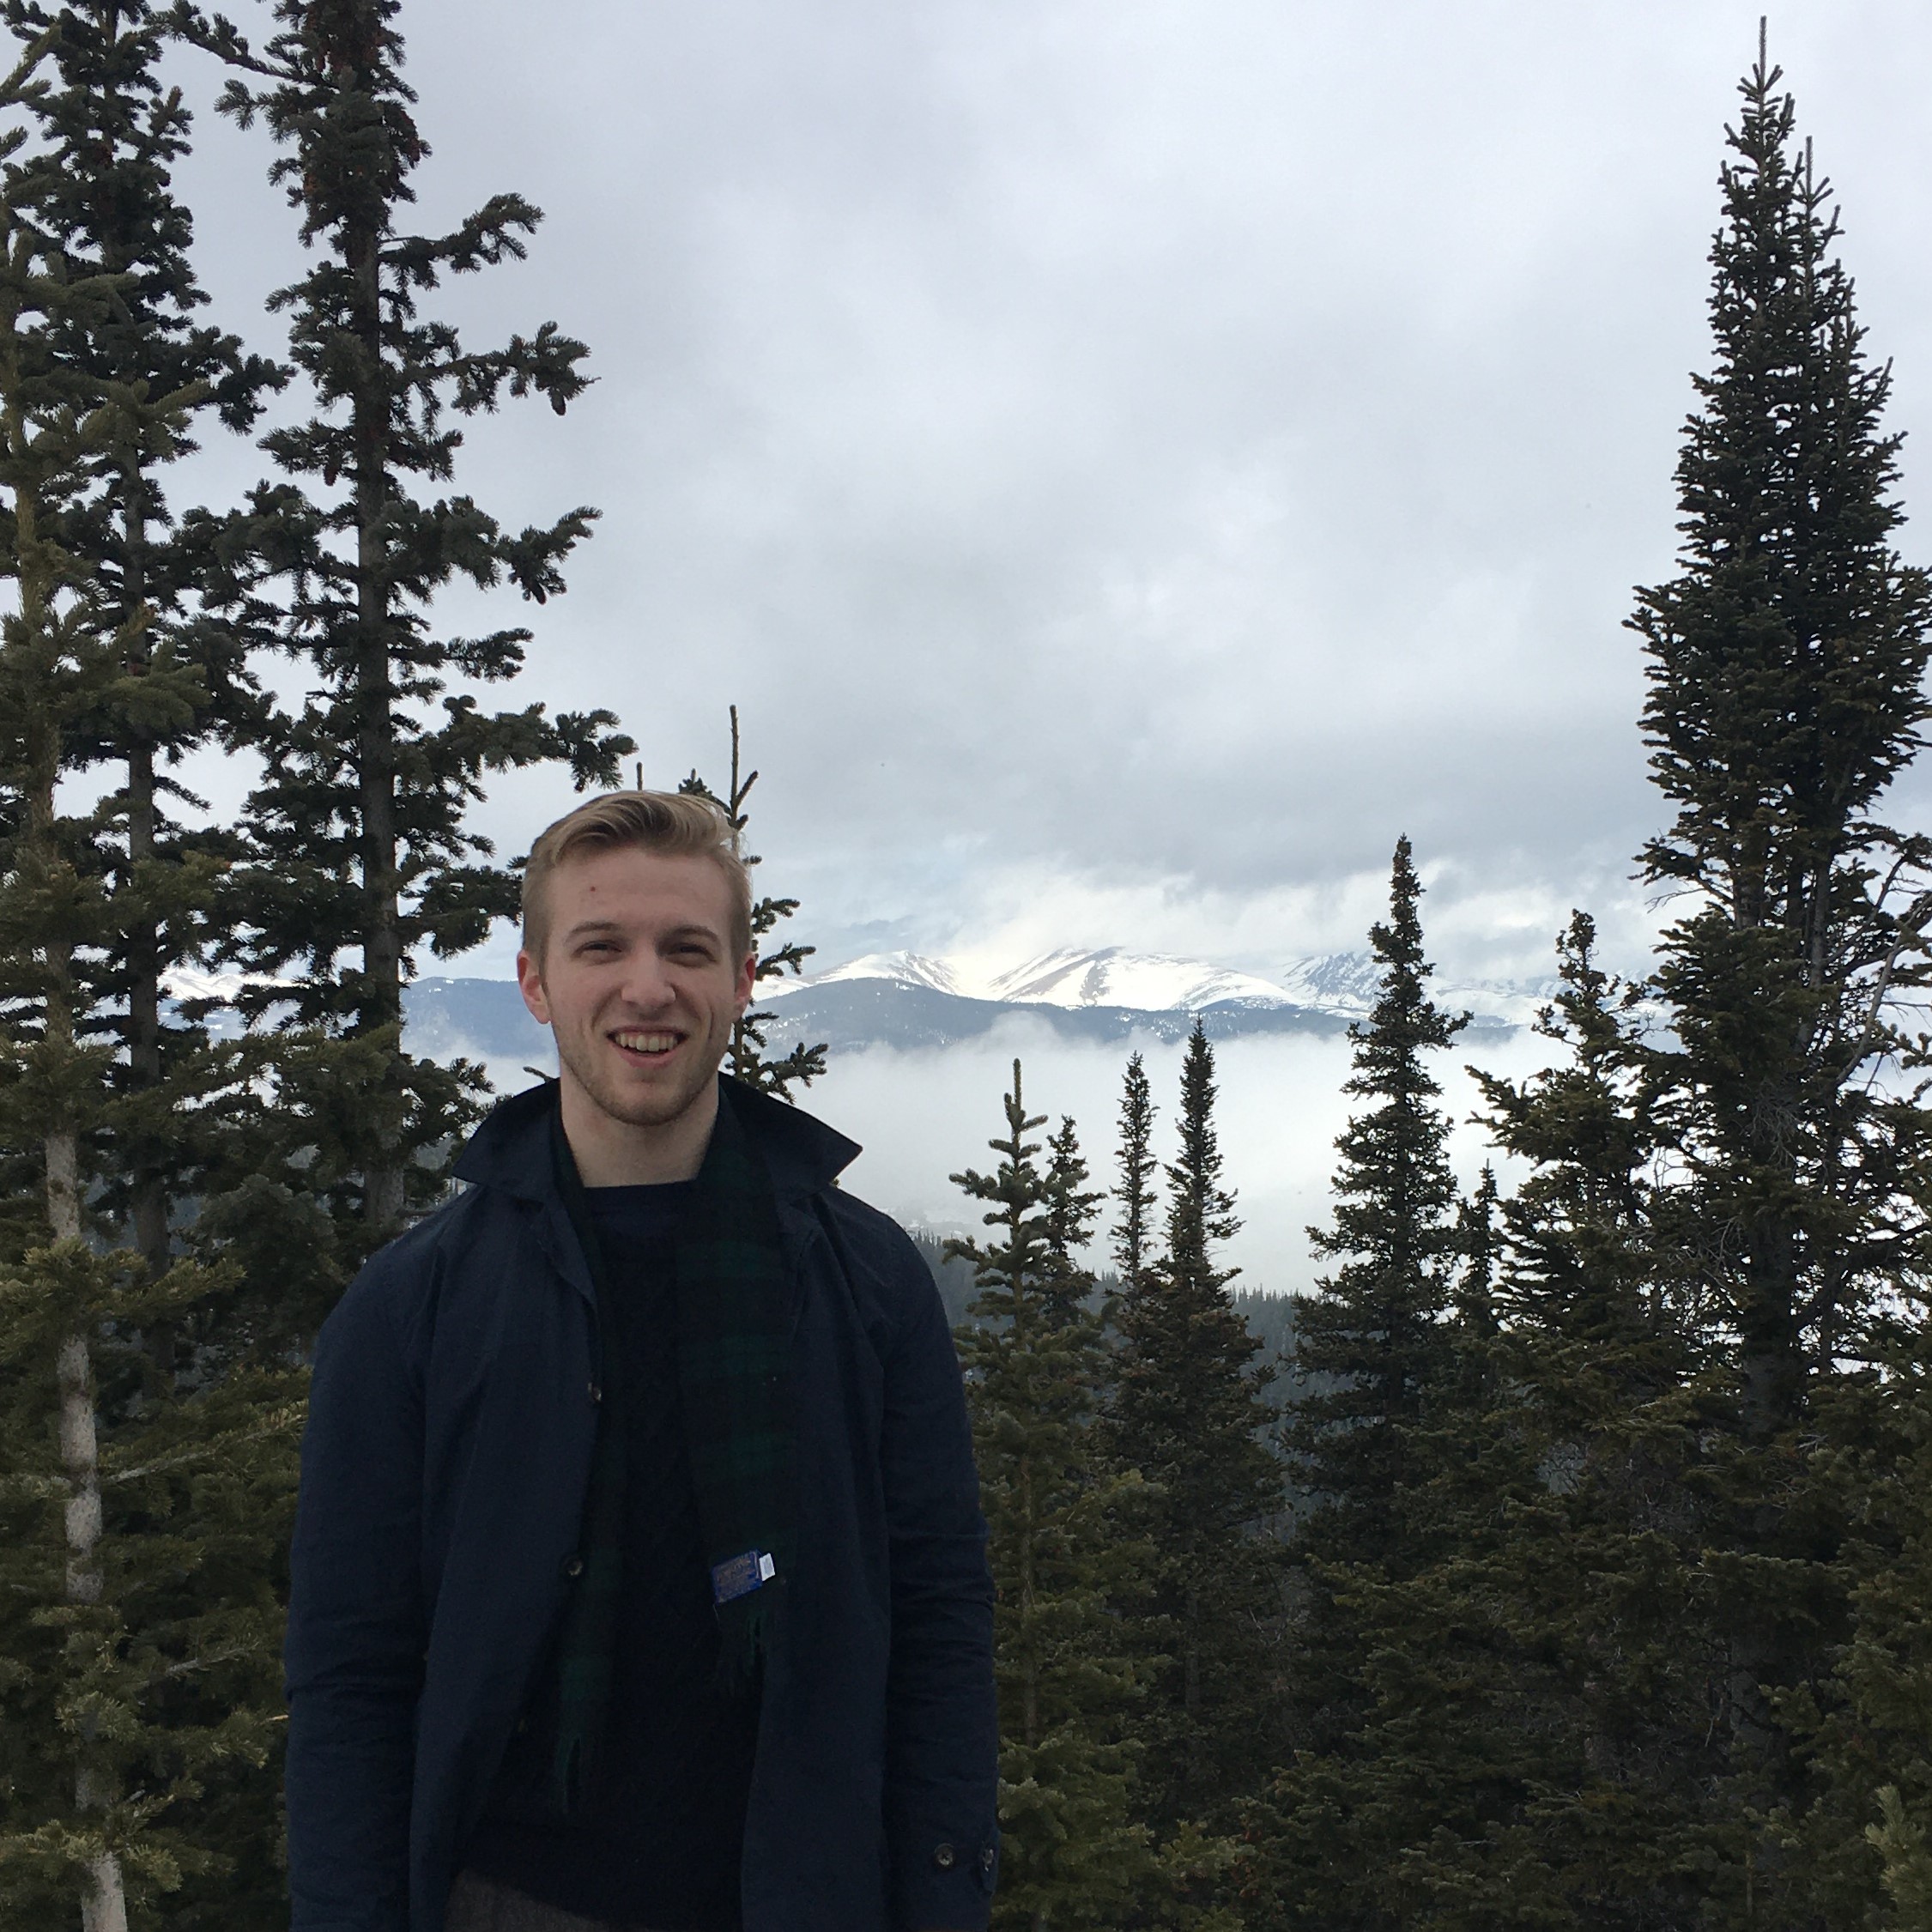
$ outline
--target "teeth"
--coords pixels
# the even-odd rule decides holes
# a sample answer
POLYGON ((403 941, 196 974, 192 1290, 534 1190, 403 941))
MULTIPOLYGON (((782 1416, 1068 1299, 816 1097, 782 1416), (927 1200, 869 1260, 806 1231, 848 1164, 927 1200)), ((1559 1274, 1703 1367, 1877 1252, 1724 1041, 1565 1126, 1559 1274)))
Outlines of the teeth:
POLYGON ((678 1035, 669 1033, 620 1032, 614 1036, 620 1046, 633 1051, 645 1053, 666 1052, 673 1049, 677 1043, 678 1035))

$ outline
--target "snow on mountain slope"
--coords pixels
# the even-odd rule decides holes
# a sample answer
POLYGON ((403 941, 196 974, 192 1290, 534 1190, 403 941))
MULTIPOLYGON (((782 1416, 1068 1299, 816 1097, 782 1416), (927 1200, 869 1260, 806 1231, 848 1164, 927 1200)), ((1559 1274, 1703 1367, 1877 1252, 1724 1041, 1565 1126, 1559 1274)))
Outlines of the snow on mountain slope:
MULTIPOLYGON (((1297 1003, 1353 1018, 1365 1017, 1373 1007, 1379 990, 1380 968, 1372 954, 1336 954, 1293 960, 1283 970, 1281 984, 1287 996, 1297 1003)), ((1430 989, 1434 1002, 1448 1012, 1467 1011, 1476 1018, 1517 1027, 1529 1027, 1555 994, 1559 983, 1553 978, 1525 982, 1437 980, 1430 989)))
POLYGON ((924 987, 956 996, 973 996, 952 963, 905 951, 868 954, 826 972, 760 990, 761 1002, 800 988, 854 980, 882 979, 902 984, 924 987))
POLYGON ((1088 951, 1061 948, 987 978, 979 996, 1011 1002, 1072 1007, 1112 1006, 1147 1011, 1192 1011, 1222 1002, 1240 1001, 1271 1005, 1295 1003, 1280 986, 1255 977, 1171 956, 1130 954, 1119 947, 1088 951))
POLYGON ((1372 954, 1338 954, 1294 960, 1284 966, 1281 982, 1285 994, 1302 1004, 1356 1016, 1367 1014, 1379 990, 1380 970, 1372 954))
MULTIPOLYGON (((1275 980, 1197 960, 1112 948, 1060 948, 1005 967, 903 952, 868 954, 826 972, 762 989, 760 1001, 768 1003, 829 985, 870 983, 920 989, 963 999, 1014 1006, 1051 1007, 1071 1012, 1097 1008, 1161 1014, 1190 1013, 1216 1008, 1295 1009, 1337 1020, 1357 1020, 1370 1012, 1378 991, 1380 968, 1369 954, 1341 954, 1291 960, 1275 980)), ((1553 990, 1553 983, 1471 982, 1439 982, 1433 990, 1438 1003, 1450 1011, 1468 1010, 1481 1022, 1514 1027, 1529 1025, 1553 990)))

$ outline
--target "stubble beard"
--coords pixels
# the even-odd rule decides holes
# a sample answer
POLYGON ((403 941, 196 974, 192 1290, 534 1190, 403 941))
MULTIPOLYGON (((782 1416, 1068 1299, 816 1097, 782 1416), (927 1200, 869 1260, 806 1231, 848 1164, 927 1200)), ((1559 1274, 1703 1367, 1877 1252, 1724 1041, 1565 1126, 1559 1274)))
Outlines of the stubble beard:
POLYGON ((560 1061, 592 1104, 611 1119, 630 1127, 663 1127, 685 1116, 714 1082, 728 1043, 728 1035, 706 1040, 675 1084, 641 1090, 623 1082, 619 1070, 602 1055, 603 1035, 594 1033, 586 1039, 552 1029, 560 1061))

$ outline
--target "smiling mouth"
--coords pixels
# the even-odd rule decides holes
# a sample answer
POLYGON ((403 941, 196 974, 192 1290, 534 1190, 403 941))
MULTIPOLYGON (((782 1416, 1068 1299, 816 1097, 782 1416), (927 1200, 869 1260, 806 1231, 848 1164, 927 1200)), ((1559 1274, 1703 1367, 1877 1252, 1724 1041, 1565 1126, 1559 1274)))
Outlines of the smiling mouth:
POLYGON ((630 1058, 645 1061, 661 1059, 675 1051, 684 1037, 680 1032, 658 1029, 622 1029, 608 1036, 617 1047, 630 1058))

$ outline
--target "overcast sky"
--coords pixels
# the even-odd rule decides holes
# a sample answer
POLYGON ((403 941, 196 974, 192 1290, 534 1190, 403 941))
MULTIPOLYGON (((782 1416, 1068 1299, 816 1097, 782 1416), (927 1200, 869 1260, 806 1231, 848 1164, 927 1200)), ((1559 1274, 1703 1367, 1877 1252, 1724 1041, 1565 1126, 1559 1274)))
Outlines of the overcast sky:
MULTIPOLYGON (((486 336, 551 317, 590 343, 598 385, 566 417, 518 408, 475 430, 459 483, 507 521, 546 518, 581 500, 604 512, 563 600, 538 613, 529 695, 619 711, 657 783, 721 764, 726 705, 740 704, 761 782, 754 839, 830 960, 882 944, 1015 952, 1054 943, 1164 948, 1267 971, 1293 954, 1360 944, 1398 832, 1416 839, 1433 950, 1457 971, 1538 973, 1567 905, 1594 905, 1628 945, 1643 922, 1628 857, 1659 814, 1644 777, 1631 587, 1670 572, 1675 439, 1707 348, 1703 308, 1723 127, 1756 42, 1757 2, 1339 0, 406 0, 402 19, 433 157, 418 175, 422 226, 443 227, 494 190, 518 189, 547 210, 527 263, 463 283, 445 308, 486 336)), ((1808 0, 1773 14, 1771 42, 1845 209, 1844 247, 1877 356, 1895 358, 1908 506, 1932 486, 1932 12, 1921 4, 1808 0)), ((277 347, 259 299, 297 265, 265 143, 204 115, 188 189, 223 319, 277 347)), ((484 816, 513 850, 569 801, 549 777, 504 785, 484 816)), ((506 969, 501 944, 467 970, 506 969)))

